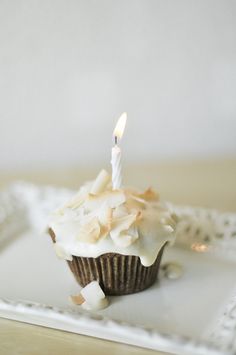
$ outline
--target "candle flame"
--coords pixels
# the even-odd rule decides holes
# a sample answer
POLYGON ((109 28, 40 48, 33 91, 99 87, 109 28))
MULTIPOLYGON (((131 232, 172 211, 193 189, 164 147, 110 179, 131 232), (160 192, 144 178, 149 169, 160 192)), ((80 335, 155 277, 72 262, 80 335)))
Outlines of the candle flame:
POLYGON ((117 123, 113 132, 113 135, 118 138, 121 139, 123 135, 126 124, 127 117, 127 113, 125 111, 120 117, 117 123))

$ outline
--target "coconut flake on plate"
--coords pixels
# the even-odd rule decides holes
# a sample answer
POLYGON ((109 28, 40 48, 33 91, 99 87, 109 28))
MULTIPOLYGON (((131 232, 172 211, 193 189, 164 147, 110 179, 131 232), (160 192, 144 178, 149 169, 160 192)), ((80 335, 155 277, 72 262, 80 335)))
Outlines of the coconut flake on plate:
POLYGON ((108 301, 105 295, 98 282, 99 281, 93 281, 88 284, 80 291, 79 295, 69 297, 74 304, 79 305, 81 305, 84 309, 93 311, 94 310, 99 310, 104 308, 108 306, 108 301))
POLYGON ((70 300, 76 305, 82 305, 83 302, 84 304, 85 300, 84 298, 81 294, 81 293, 77 295, 74 295, 70 296, 70 300))

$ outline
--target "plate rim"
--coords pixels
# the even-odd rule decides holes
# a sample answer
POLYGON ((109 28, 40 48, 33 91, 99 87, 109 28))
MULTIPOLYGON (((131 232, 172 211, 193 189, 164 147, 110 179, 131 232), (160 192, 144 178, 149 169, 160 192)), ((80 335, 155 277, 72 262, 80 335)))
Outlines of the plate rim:
POLYGON ((189 336, 182 336, 171 333, 162 333, 153 327, 143 327, 129 323, 125 321, 119 321, 99 314, 89 313, 85 313, 80 310, 75 311, 61 308, 39 303, 20 300, 15 301, 10 299, 0 298, 0 317, 14 320, 22 322, 70 332, 88 336, 96 337, 101 339, 124 343, 149 349, 175 353, 176 354, 194 354, 198 355, 203 354, 215 355, 232 354, 226 351, 231 349, 224 349, 224 352, 213 342, 209 342, 205 340, 195 340, 189 336), (61 326, 56 327, 51 324, 56 321, 60 321, 61 326), (106 336, 99 333, 99 332, 110 330, 106 336), (71 326, 76 327, 71 331, 71 326), (97 328, 99 330, 96 335, 97 328), (135 336, 135 342, 133 339, 135 336))

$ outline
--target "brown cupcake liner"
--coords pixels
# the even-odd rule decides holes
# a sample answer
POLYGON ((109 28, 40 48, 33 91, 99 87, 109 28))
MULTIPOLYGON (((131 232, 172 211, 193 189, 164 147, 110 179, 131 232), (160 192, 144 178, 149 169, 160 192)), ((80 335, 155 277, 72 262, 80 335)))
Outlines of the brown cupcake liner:
MULTIPOLYGON (((68 264, 78 283, 83 287, 94 280, 98 281, 101 287, 106 295, 124 295, 139 292, 151 286, 156 281, 163 252, 167 243, 165 243, 159 252, 154 263, 148 267, 143 266, 139 257, 131 255, 125 255, 114 253, 107 253, 95 258, 73 256, 72 261, 67 261, 68 264)), ((55 241, 55 235, 53 231, 49 229, 49 233, 54 243, 55 241)))

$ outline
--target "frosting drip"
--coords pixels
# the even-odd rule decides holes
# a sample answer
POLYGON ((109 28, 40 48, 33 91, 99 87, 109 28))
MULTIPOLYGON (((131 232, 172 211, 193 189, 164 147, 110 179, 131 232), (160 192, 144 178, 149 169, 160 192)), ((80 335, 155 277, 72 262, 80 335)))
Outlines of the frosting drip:
POLYGON ((131 189, 112 190, 111 183, 111 178, 105 170, 102 170, 95 180, 86 184, 81 187, 76 195, 65 205, 54 212, 51 216, 49 226, 54 232, 56 236, 56 242, 54 246, 58 256, 67 260, 72 260, 72 255, 84 257, 97 257, 106 253, 117 253, 125 255, 132 255, 139 256, 141 261, 144 266, 149 266, 153 264, 160 249, 167 242, 173 243, 175 239, 175 234, 174 234, 176 222, 175 216, 169 211, 165 204, 160 202, 158 194, 150 188, 143 192, 131 189))

